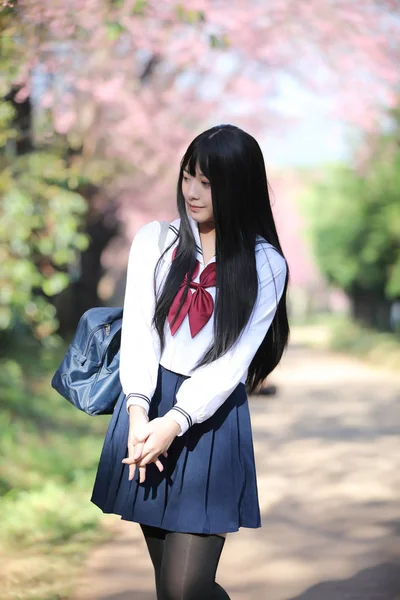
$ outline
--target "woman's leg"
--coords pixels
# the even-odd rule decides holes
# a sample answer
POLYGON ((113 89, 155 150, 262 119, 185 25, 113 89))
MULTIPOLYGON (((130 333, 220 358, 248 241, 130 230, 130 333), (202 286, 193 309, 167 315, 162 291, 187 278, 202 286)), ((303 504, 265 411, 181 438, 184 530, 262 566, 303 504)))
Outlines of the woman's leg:
POLYGON ((229 596, 224 589, 215 582, 215 578, 219 560, 225 541, 223 536, 215 534, 198 534, 174 532, 167 532, 165 537, 159 585, 160 590, 159 595, 159 600, 229 600, 229 596))
POLYGON ((140 524, 140 526, 143 532, 152 563, 154 568, 156 589, 158 600, 162 599, 160 588, 160 579, 162 559, 165 540, 166 530, 156 527, 140 524))

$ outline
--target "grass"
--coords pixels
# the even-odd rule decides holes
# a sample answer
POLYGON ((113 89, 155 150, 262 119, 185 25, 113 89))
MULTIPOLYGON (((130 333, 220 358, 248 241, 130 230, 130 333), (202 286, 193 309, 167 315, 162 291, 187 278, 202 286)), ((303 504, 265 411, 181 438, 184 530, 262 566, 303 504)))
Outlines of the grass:
POLYGON ((302 322, 297 322, 293 324, 296 329, 296 337, 301 338, 301 342, 307 345, 326 348, 334 351, 346 353, 357 357, 381 367, 398 370, 400 362, 400 334, 380 332, 354 322, 350 318, 343 315, 323 314, 312 317, 302 322))
POLYGON ((75 576, 79 570, 83 557, 92 545, 108 537, 101 511, 90 502, 91 491, 109 417, 90 417, 77 410, 51 388, 50 381, 65 351, 65 346, 54 350, 41 349, 33 340, 20 340, 9 350, 7 358, 0 358, 0 511, 1 517, 0 540, 0 600, 58 600, 70 598, 75 576))

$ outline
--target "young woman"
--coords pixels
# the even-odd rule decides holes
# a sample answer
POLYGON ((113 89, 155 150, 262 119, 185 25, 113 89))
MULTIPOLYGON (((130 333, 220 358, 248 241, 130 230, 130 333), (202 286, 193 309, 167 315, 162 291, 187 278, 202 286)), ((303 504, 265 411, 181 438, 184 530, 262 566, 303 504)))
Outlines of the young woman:
POLYGON ((228 593, 214 581, 226 534, 242 527, 257 528, 261 526, 251 425, 246 391, 253 392, 280 361, 290 335, 285 301, 289 271, 279 241, 271 210, 264 161, 260 147, 251 135, 232 125, 220 125, 207 130, 192 141, 181 162, 177 190, 178 219, 169 224, 163 251, 163 225, 155 220, 141 228, 135 237, 129 255, 120 354, 120 376, 123 392, 114 410, 106 436, 91 500, 105 512, 119 514, 122 519, 140 523, 154 568, 158 600, 229 599, 228 593))

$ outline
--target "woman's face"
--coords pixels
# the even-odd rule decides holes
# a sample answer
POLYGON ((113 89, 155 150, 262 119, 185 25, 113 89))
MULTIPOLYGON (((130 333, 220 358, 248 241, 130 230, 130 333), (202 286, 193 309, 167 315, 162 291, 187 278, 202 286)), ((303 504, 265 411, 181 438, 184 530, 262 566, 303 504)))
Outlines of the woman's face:
POLYGON ((213 215, 211 191, 211 184, 205 175, 202 175, 198 164, 196 167, 196 176, 191 176, 185 167, 182 182, 182 192, 185 199, 187 212, 191 217, 199 223, 204 223, 209 221, 213 221, 213 215))

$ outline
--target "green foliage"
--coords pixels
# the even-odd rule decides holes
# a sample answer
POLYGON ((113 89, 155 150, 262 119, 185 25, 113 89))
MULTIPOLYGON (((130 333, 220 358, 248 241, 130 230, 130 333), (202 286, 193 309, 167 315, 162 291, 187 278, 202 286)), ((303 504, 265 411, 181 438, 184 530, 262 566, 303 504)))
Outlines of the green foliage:
POLYGON ((373 328, 362 325, 342 314, 322 314, 314 315, 306 321, 294 325, 296 329, 296 335, 301 338, 301 343, 313 347, 327 349, 355 356, 369 362, 375 366, 391 369, 397 372, 400 361, 400 334, 377 331, 373 328))
POLYGON ((205 15, 203 11, 199 10, 195 10, 186 8, 182 3, 177 3, 176 8, 176 13, 179 20, 186 23, 194 25, 205 20, 205 15))
POLYGON ((37 338, 50 343, 51 335, 58 327, 55 308, 46 298, 59 293, 69 284, 68 270, 78 262, 80 252, 86 249, 89 243, 88 236, 79 231, 87 210, 87 202, 78 192, 79 185, 86 182, 78 168, 70 165, 60 156, 54 153, 36 150, 19 156, 10 152, 10 142, 14 137, 14 130, 10 123, 13 113, 8 103, 2 102, 0 106, 0 123, 9 124, 9 129, 4 128, 3 141, 9 145, 0 157, 0 195, 2 199, 0 207, 0 259, 1 267, 0 282, 0 329, 5 330, 22 321, 32 329, 37 338))
POLYGON ((24 58, 26 50, 20 42, 18 35, 18 22, 16 17, 17 7, 15 2, 9 2, 7 3, 3 1, 0 10, 0 98, 3 98, 9 90, 10 84, 15 78, 19 70, 20 65, 24 58))
MULTIPOLYGON (((110 168, 96 161, 84 161, 79 155, 79 148, 70 156, 68 141, 55 133, 51 116, 44 110, 37 110, 19 115, 11 102, 0 100, 0 330, 0 334, 16 328, 29 329, 45 346, 54 347, 59 342, 54 333, 59 327, 51 297, 63 291, 69 284, 72 275, 78 271, 80 254, 89 246, 89 238, 83 231, 89 204, 80 192, 87 184, 101 185, 110 172, 110 168), (19 149, 24 141, 23 154, 19 149), (35 146, 40 138, 41 147, 35 146)), ((8 2, 0 12, 0 99, 15 91, 14 80, 25 80, 20 77, 26 63, 26 35, 29 39, 29 30, 14 2, 8 2)))
POLYGON ((326 169, 320 181, 314 184, 302 199, 308 223, 308 230, 316 259, 322 272, 329 282, 339 287, 350 294, 355 290, 377 294, 380 297, 390 299, 400 296, 400 151, 375 156, 363 173, 350 166, 338 165, 326 169))
MULTIPOLYGON (((29 492, 34 488, 41 489, 45 482, 61 486, 73 484, 80 486, 92 477, 99 455, 101 441, 106 419, 91 419, 77 410, 51 388, 50 380, 65 350, 65 346, 57 352, 41 349, 38 342, 23 340, 17 343, 18 358, 25 352, 25 363, 13 357, 0 360, 0 385, 2 392, 0 399, 0 426, 2 433, 0 440, 1 467, 0 472, 0 492, 3 496, 0 502, 14 500, 22 492, 29 492)), ((0 537, 6 532, 3 528, 0 537)))
POLYGON ((148 0, 136 0, 132 9, 132 14, 135 14, 144 15, 148 4, 148 0))
POLYGON ((10 124, 15 116, 15 111, 11 103, 7 102, 0 102, 0 149, 6 146, 7 141, 16 139, 17 135, 17 130, 13 127, 10 124))
POLYGON ((218 36, 214 34, 210 34, 209 39, 209 43, 211 48, 216 49, 224 49, 229 47, 230 46, 230 42, 229 38, 225 35, 218 36))
POLYGON ((3 514, 8 515, 5 529, 2 534, 2 539, 9 543, 25 545, 42 543, 57 544, 67 541, 83 531, 95 528, 98 524, 98 517, 94 506, 90 506, 87 494, 87 482, 70 484, 67 494, 65 487, 54 482, 44 483, 40 489, 12 494, 8 494, 1 502, 3 514))
POLYGON ((111 41, 116 41, 125 30, 125 28, 117 21, 109 21, 105 23, 106 28, 108 37, 111 41))
POLYGON ((12 350, 10 358, 0 360, 0 431, 0 510, 2 517, 0 532, 0 556, 12 557, 12 564, 0 569, 2 584, 2 598, 35 598, 58 597, 57 593, 70 582, 70 576, 64 577, 63 572, 71 573, 71 555, 77 564, 91 543, 104 537, 101 526, 102 512, 89 501, 108 418, 92 418, 79 412, 51 388, 50 380, 65 350, 65 346, 54 352, 42 347, 37 340, 20 341, 12 350), (31 559, 21 576, 6 577, 21 555, 31 559), (52 589, 53 596, 47 596, 42 589, 45 581, 47 589, 52 589), (21 588, 16 596, 16 584, 21 588))
POLYGON ((400 338, 394 334, 385 332, 379 332, 367 327, 363 327, 358 324, 353 322, 348 319, 343 318, 335 323, 331 330, 330 344, 330 348, 337 351, 353 354, 359 357, 369 360, 375 365, 381 365, 385 367, 392 368, 397 371, 400 359, 400 338))

